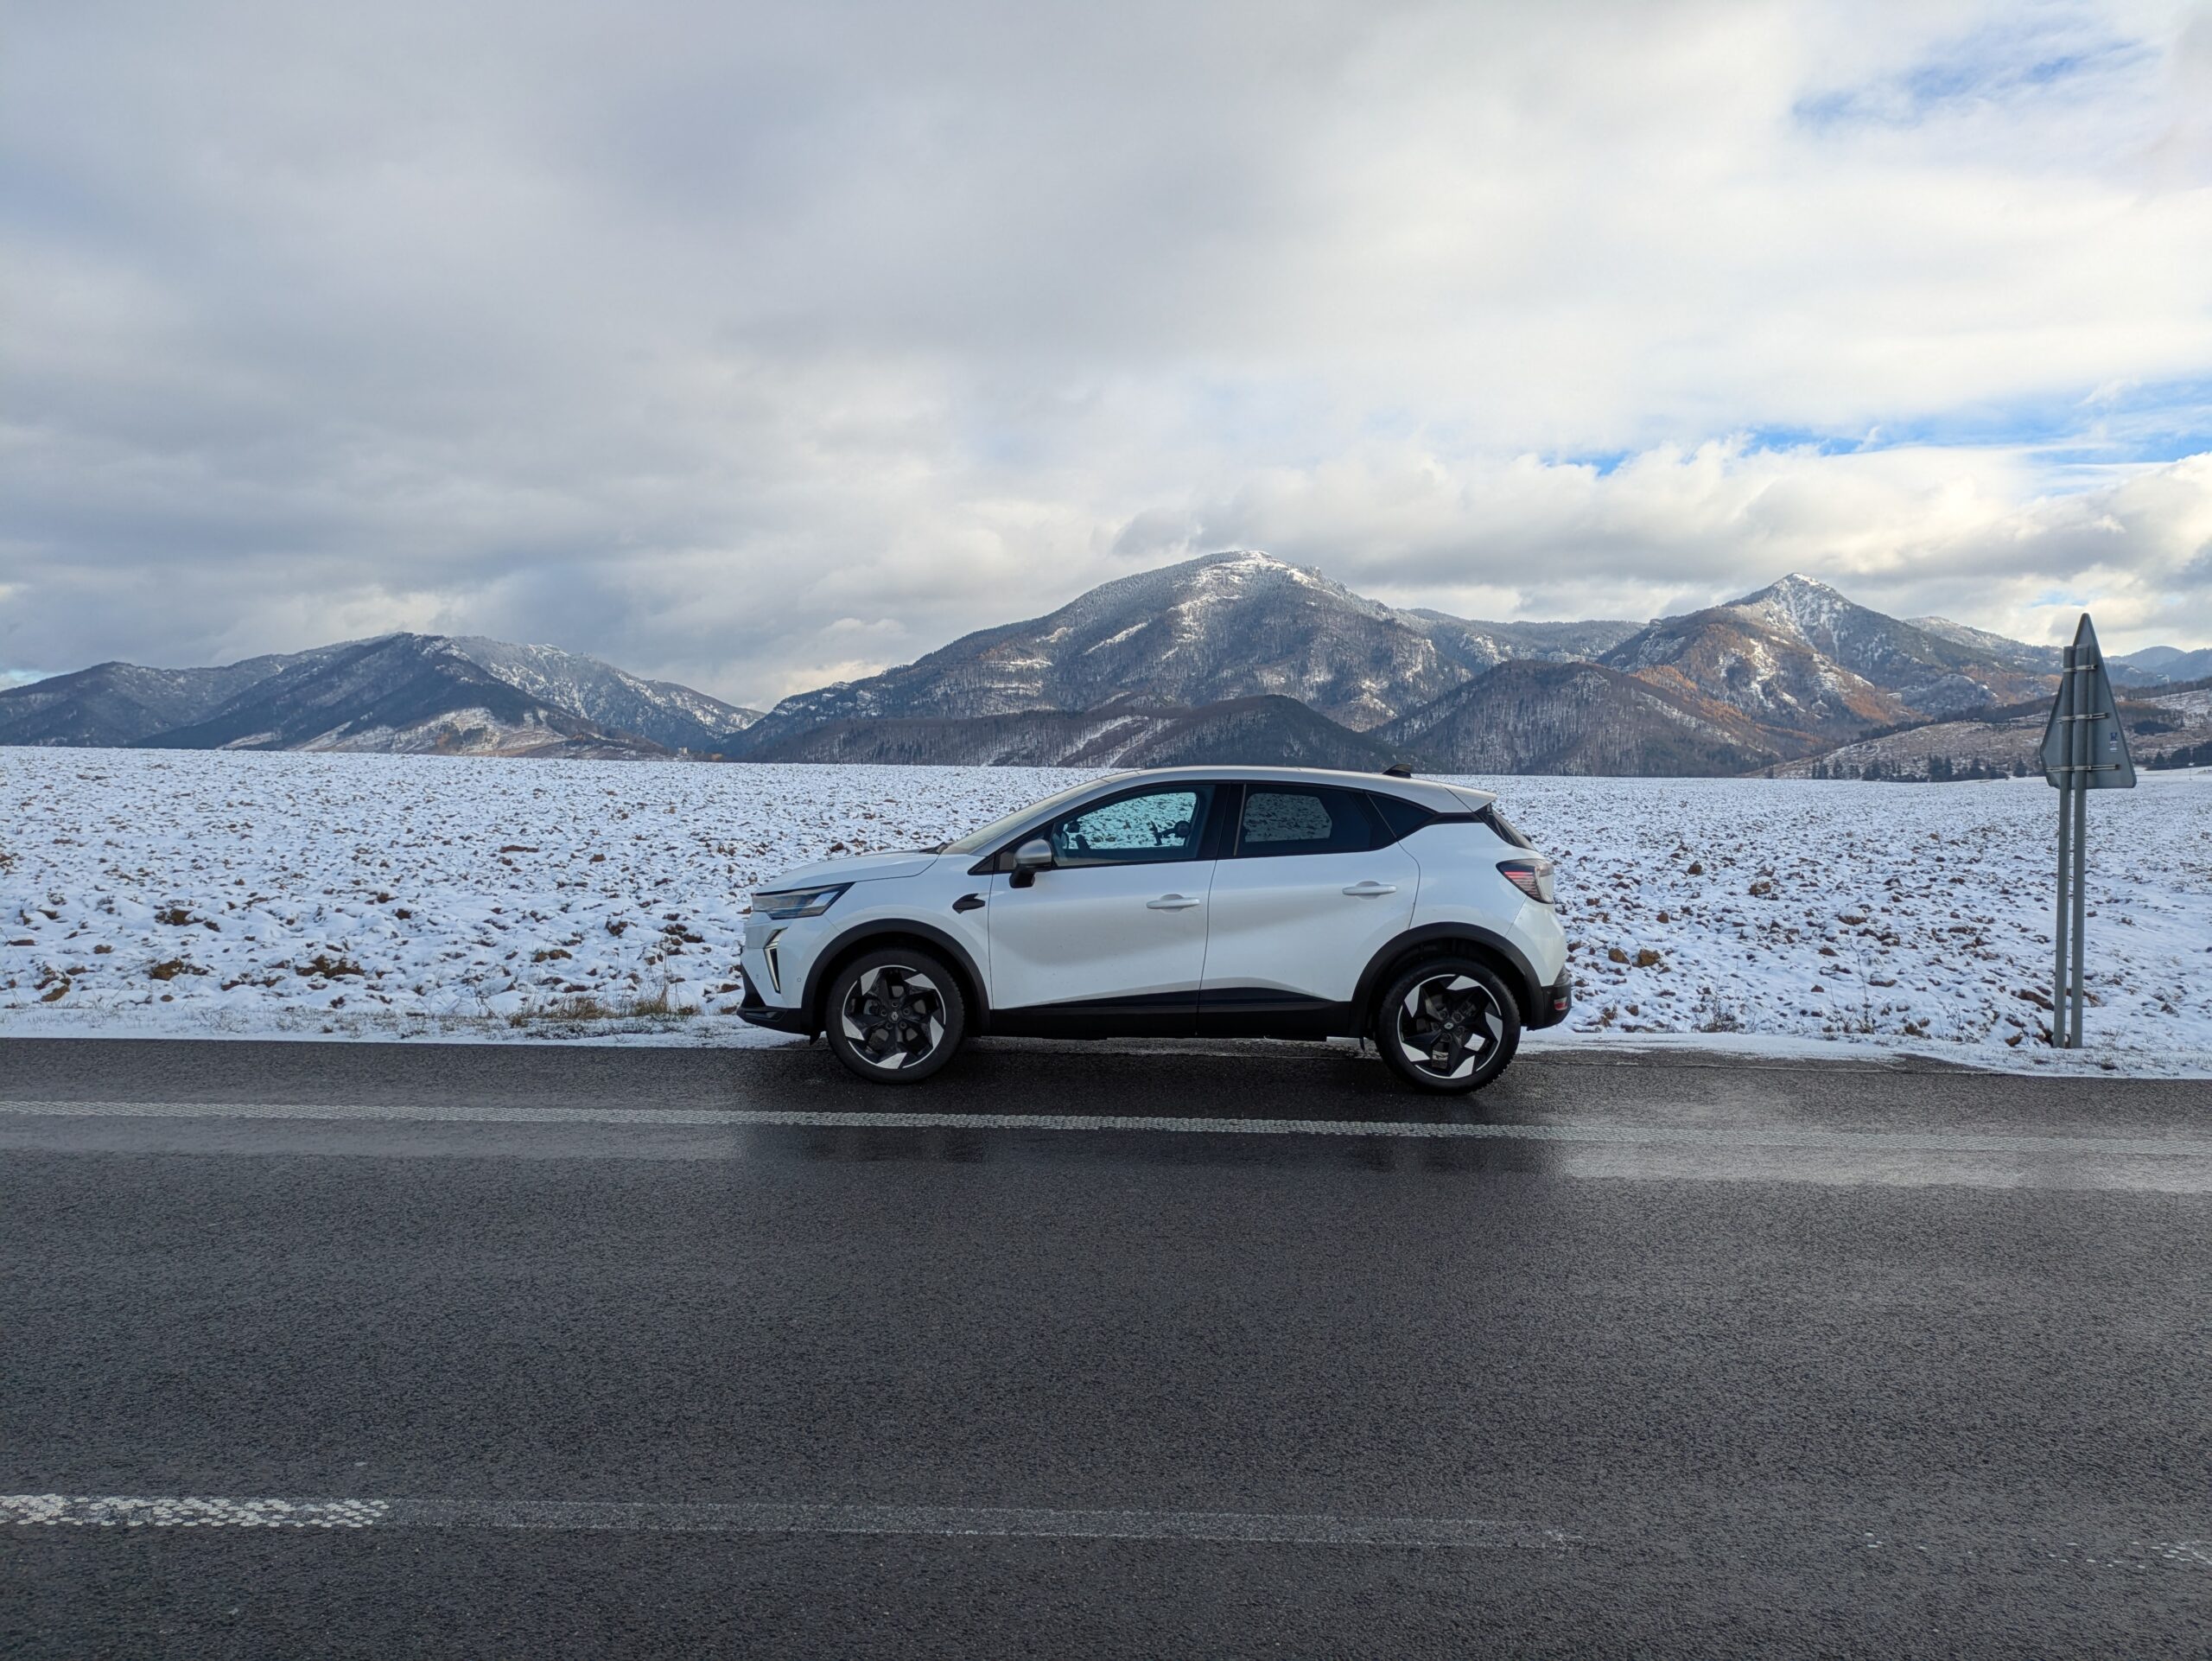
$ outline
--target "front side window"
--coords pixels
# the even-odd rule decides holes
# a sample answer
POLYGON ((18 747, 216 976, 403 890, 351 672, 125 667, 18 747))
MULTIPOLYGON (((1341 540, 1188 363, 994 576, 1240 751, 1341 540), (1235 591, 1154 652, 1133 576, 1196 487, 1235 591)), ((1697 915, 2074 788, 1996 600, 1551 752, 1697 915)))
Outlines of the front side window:
POLYGON ((1237 857, 1260 857, 1366 851, 1376 845, 1378 838, 1371 811, 1358 793, 1345 790, 1255 784, 1247 788, 1236 848, 1237 857))
POLYGON ((1211 788, 1203 786, 1183 786, 1125 796, 1085 808, 1055 822, 1048 831, 1057 865, 1062 867, 1156 862, 1192 859, 1196 856, 1211 788))
POLYGON ((1001 817, 968 835, 943 844, 937 851, 953 855, 980 853, 1040 812, 1049 811, 1059 800, 1090 792, 1096 782, 1093 780, 1073 786, 1001 817))

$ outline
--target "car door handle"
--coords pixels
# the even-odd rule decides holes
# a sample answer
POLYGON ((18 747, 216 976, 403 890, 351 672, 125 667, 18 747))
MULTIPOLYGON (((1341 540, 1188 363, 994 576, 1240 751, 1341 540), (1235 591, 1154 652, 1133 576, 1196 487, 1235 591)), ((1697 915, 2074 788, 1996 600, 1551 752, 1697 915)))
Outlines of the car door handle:
POLYGON ((1179 894, 1169 894, 1146 902, 1147 908, 1162 911, 1175 911, 1198 907, 1203 903, 1199 898, 1185 896, 1179 894))
POLYGON ((1369 897, 1387 895, 1396 892, 1396 885, 1379 882, 1370 880, 1345 887, 1342 891, 1345 895, 1359 897, 1369 897))

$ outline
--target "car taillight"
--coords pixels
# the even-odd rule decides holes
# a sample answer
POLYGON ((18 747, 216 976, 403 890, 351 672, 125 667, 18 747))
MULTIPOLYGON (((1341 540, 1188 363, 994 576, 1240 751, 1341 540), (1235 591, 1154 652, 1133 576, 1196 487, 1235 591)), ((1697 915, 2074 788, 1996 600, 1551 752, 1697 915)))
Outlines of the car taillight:
POLYGON ((1554 865, 1548 859, 1537 856, 1510 859, 1498 862, 1497 870, 1531 900, 1547 905, 1554 903, 1554 865))

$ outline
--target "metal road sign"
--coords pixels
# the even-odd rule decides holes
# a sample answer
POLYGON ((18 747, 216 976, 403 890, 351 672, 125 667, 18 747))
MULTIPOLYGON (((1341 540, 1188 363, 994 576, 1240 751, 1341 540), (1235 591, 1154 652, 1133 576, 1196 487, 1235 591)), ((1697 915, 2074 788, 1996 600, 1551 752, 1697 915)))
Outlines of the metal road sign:
POLYGON ((2067 651, 2061 685, 2048 723, 2040 754, 2048 782, 2063 790, 2075 779, 2089 789, 2134 787, 2136 778, 2112 686, 2088 615, 2083 614, 2074 646, 2067 651), (2072 742, 2079 729, 2089 737, 2086 754, 2077 760, 2072 742))
POLYGON ((2086 815, 2087 792, 2092 789, 2133 787, 2136 779, 2117 705, 2089 616, 2082 614, 2074 645, 2064 648, 2059 685, 2040 753, 2048 781, 2061 792, 2051 1042, 2056 1047, 2081 1047, 2082 1035, 2086 815))

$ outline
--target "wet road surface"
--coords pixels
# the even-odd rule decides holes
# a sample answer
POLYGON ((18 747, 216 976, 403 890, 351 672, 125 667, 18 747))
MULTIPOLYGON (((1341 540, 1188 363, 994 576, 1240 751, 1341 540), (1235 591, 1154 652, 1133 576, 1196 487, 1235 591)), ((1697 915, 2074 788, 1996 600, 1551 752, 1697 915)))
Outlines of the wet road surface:
POLYGON ((1655 1057, 1530 1056, 1470 1108, 1445 1111, 1398 1089, 1373 1060, 1280 1046, 1222 1053, 982 1047, 924 1091, 869 1090, 814 1052, 20 1041, 0 1042, 0 1645, 22 1654, 2206 1654, 2212 1640, 2212 1086, 1655 1057))

